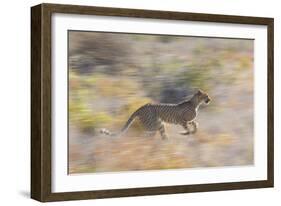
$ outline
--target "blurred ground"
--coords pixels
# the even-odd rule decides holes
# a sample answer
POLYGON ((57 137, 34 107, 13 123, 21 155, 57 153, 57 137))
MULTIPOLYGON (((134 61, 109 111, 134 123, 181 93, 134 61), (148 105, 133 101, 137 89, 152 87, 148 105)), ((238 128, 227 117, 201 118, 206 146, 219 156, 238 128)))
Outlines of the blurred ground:
POLYGON ((253 164, 254 150, 253 129, 253 40, 183 37, 146 35, 117 34, 90 32, 77 32, 71 31, 69 35, 69 173, 82 173, 158 169, 230 166, 253 164), (123 125, 131 114, 140 106, 149 102, 176 103, 193 93, 198 88, 205 90, 212 99, 211 105, 200 107, 198 116, 199 130, 195 135, 183 136, 178 133, 183 130, 180 126, 166 125, 169 141, 162 141, 158 133, 154 138, 146 138, 141 135, 142 129, 136 120, 127 134, 119 138, 110 137, 99 134, 98 130, 103 127, 113 131, 118 131, 123 125))

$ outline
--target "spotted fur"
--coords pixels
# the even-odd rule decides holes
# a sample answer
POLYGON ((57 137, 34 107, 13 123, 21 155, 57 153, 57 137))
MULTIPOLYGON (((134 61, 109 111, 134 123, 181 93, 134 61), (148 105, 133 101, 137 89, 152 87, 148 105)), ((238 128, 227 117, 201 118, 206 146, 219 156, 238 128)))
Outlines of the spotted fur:
POLYGON ((138 118, 143 126, 147 136, 154 136, 158 130, 163 140, 164 139, 168 138, 165 129, 163 122, 173 124, 177 124, 182 126, 186 130, 179 134, 186 135, 191 134, 196 132, 198 128, 198 123, 194 121, 198 113, 198 108, 203 102, 207 104, 211 101, 208 95, 199 89, 192 97, 190 100, 186 100, 177 104, 148 104, 144 105, 135 111, 130 117, 124 126, 119 133, 112 133, 106 129, 99 130, 101 133, 106 134, 112 136, 118 136, 124 134, 128 129, 136 117, 138 118), (192 131, 189 129, 189 125, 194 126, 192 131))

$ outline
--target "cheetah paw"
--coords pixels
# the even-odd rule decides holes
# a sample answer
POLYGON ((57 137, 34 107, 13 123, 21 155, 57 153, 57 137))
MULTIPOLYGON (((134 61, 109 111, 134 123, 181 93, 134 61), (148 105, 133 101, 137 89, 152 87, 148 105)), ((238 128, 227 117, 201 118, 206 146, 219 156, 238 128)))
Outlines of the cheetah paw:
POLYGON ((189 135, 191 133, 187 131, 183 131, 178 134, 185 135, 189 135))

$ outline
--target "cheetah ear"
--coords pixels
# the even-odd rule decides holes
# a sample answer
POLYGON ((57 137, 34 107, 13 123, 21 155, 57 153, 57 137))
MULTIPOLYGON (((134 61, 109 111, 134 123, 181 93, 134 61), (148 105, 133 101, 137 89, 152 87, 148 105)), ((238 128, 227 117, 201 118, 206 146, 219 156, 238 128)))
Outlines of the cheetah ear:
POLYGON ((201 91, 203 90, 198 89, 197 93, 200 94, 204 93, 201 91))

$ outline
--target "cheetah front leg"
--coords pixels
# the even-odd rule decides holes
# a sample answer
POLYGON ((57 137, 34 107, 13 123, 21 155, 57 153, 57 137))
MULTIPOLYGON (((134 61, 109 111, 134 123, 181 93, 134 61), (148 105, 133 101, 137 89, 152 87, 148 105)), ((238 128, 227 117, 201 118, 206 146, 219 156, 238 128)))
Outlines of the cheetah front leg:
POLYGON ((198 123, 195 121, 191 121, 193 122, 188 122, 182 125, 186 131, 180 132, 180 134, 185 135, 193 134, 197 132, 198 128, 198 123), (190 130, 188 126, 191 125, 192 125, 193 129, 192 131, 190 130))
POLYGON ((192 134, 196 133, 198 129, 198 125, 200 125, 195 121, 193 121, 190 123, 193 127, 193 131, 190 133, 192 134))
POLYGON ((185 131, 179 133, 182 135, 189 135, 191 133, 189 128, 188 125, 190 123, 185 122, 187 123, 182 124, 182 125, 185 130, 185 131))

